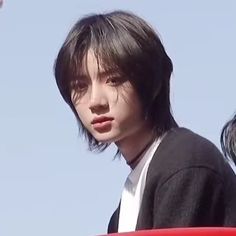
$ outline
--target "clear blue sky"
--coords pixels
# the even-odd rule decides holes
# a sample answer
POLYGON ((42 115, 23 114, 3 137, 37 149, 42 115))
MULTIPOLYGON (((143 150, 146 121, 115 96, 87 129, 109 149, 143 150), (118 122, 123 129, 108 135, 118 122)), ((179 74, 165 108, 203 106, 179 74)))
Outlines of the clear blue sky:
POLYGON ((235 77, 236 57, 236 1, 198 0, 160 1, 94 0, 81 1, 77 0, 60 1, 56 0, 44 1, 5 1, 0 11, 0 236, 65 236, 88 236, 105 233, 109 217, 118 204, 124 181, 129 171, 122 160, 113 160, 115 146, 100 155, 90 153, 85 143, 79 138, 76 122, 70 109, 63 101, 58 92, 53 75, 53 65, 55 57, 69 30, 77 19, 89 13, 97 13, 117 9, 130 10, 147 20, 160 34, 167 51, 175 64, 171 87, 171 96, 173 112, 180 126, 185 126, 206 137, 219 146, 219 138, 222 125, 235 113, 236 103, 235 95, 236 81, 235 77))

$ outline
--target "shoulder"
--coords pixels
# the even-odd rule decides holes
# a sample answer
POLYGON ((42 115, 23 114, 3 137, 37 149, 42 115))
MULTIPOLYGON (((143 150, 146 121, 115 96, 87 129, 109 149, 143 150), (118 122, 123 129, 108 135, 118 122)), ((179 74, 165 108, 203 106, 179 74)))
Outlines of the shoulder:
POLYGON ((198 164, 211 164, 217 160, 223 161, 224 159, 221 153, 218 149, 212 142, 205 138, 195 133, 188 129, 184 128, 176 128, 169 131, 163 139, 156 154, 161 156, 167 153, 172 162, 178 161, 179 165, 183 162, 182 161, 186 162, 190 165, 195 163, 198 164))
POLYGON ((178 128, 180 127, 172 129, 164 136, 162 143, 163 146, 169 146, 174 148, 178 147, 182 147, 178 149, 180 149, 186 151, 200 150, 204 151, 211 150, 218 150, 214 144, 212 142, 188 129, 184 128, 178 128))
POLYGON ((149 175, 158 175, 159 178, 164 176, 167 178, 171 175, 185 169, 192 168, 196 169, 197 168, 204 168, 208 171, 214 172, 218 175, 223 175, 224 169, 230 169, 229 165, 226 162, 221 153, 215 145, 211 142, 205 138, 185 128, 176 128, 169 131, 165 136, 157 149, 151 162, 149 168, 149 175))

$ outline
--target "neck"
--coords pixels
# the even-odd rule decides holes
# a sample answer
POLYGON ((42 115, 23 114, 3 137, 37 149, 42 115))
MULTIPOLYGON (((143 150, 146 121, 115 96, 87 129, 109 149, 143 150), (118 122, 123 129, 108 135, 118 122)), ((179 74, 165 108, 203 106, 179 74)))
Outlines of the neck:
POLYGON ((133 169, 134 169, 136 165, 137 165, 144 155, 146 151, 150 146, 152 143, 154 139, 154 135, 151 129, 146 128, 148 127, 143 127, 142 129, 130 136, 125 138, 120 141, 116 142, 116 144, 119 150, 126 161, 127 164, 133 169))

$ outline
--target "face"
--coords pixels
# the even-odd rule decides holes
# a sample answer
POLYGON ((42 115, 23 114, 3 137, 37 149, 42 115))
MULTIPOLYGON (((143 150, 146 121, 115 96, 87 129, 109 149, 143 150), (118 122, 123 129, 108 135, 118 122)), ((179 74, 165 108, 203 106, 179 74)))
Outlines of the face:
POLYGON ((116 142, 120 142, 130 138, 130 139, 134 138, 138 133, 139 136, 141 131, 145 126, 147 122, 143 119, 141 105, 137 95, 134 89, 128 80, 126 80, 114 72, 108 71, 104 71, 103 68, 98 68, 97 60, 94 55, 93 51, 89 50, 86 57, 83 62, 83 72, 76 83, 75 88, 72 92, 72 101, 75 107, 81 121, 85 127, 97 141, 107 143, 116 142))

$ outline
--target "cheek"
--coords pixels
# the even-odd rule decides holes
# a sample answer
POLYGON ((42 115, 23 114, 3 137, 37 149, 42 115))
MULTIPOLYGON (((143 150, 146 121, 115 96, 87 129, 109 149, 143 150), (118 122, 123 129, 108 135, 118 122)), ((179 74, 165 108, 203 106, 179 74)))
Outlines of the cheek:
POLYGON ((76 110, 79 117, 84 126, 87 128, 87 127, 90 122, 90 118, 88 113, 83 105, 80 105, 76 107, 76 110))
POLYGON ((126 97, 120 101, 118 112, 118 115, 121 120, 120 121, 125 123, 125 125, 135 123, 135 125, 143 120, 142 108, 139 100, 136 94, 132 91, 132 93, 130 93, 128 97, 126 94, 126 97))
POLYGON ((140 116, 142 112, 142 108, 141 103, 136 93, 132 90, 129 94, 129 96, 126 96, 126 101, 123 101, 127 104, 125 104, 125 108, 127 109, 129 113, 133 114, 134 118, 137 116, 140 116))

